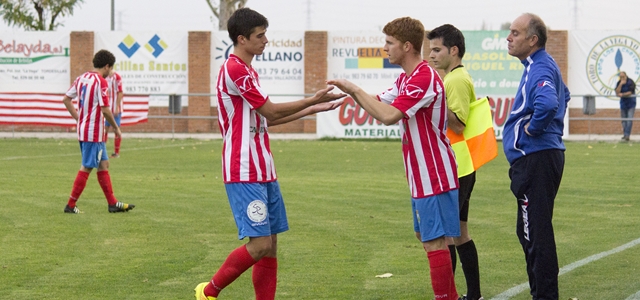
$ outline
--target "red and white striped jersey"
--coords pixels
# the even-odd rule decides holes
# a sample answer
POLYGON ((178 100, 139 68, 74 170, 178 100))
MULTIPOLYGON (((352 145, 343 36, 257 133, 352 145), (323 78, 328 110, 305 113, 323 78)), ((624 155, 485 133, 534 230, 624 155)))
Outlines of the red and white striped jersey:
POLYGON ((218 121, 223 140, 222 163, 224 183, 243 182, 271 182, 277 179, 273 158, 270 148, 266 118, 255 110, 265 104, 269 96, 261 89, 257 73, 252 67, 247 65, 238 57, 231 54, 220 69, 217 84, 218 112, 218 121))
POLYGON ((422 198, 440 194, 458 188, 457 167, 454 154, 446 134, 446 121, 447 109, 445 98, 444 85, 434 69, 429 66, 427 62, 423 60, 410 75, 403 73, 397 78, 393 87, 378 95, 378 100, 391 105, 404 113, 401 125, 403 155, 406 174, 412 198, 422 198))
POLYGON ((73 84, 65 94, 72 99, 78 97, 78 122, 77 126, 78 140, 85 142, 103 142, 104 120, 101 107, 109 106, 107 95, 107 82, 99 73, 93 72, 87 72, 75 79, 73 84))
MULTIPOLYGON (((117 107, 116 103, 119 92, 123 92, 122 83, 122 78, 118 73, 114 72, 106 78, 108 85, 108 90, 107 95, 108 93, 109 106, 111 107, 111 111, 114 116, 116 115, 116 107, 117 107)), ((123 109, 121 106, 120 111, 121 113, 125 111, 123 109)))

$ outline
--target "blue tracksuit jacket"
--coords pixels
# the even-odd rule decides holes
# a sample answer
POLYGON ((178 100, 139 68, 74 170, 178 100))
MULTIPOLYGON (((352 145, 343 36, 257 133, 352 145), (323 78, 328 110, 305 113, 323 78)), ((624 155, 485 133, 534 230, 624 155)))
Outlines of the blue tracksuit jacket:
POLYGON ((566 150, 562 139, 565 113, 570 96, 570 92, 562 80, 560 71, 555 61, 542 47, 521 62, 524 64, 524 72, 509 116, 503 130, 503 147, 507 159, 511 165, 519 158, 538 151, 550 149, 566 150), (525 124, 529 124, 528 131, 530 135, 525 134, 525 124))

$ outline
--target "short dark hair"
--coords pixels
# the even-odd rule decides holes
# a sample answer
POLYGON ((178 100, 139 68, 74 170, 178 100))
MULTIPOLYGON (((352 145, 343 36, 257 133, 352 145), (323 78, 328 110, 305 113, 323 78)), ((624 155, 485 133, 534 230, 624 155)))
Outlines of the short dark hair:
POLYGON ((524 13, 531 18, 530 19, 527 31, 527 39, 534 35, 538 36, 538 41, 536 46, 543 48, 545 47, 547 39, 547 28, 543 20, 539 16, 532 13, 524 13))
POLYGON ((425 32, 423 24, 419 20, 408 17, 402 17, 394 20, 386 24, 383 29, 383 33, 389 36, 391 36, 398 40, 402 43, 408 42, 412 44, 413 48, 418 52, 420 52, 424 38, 424 32, 425 32))
POLYGON ((253 33, 256 27, 263 27, 268 28, 268 21, 266 17, 259 13, 249 8, 245 7, 246 8, 241 8, 235 11, 228 20, 227 25, 229 36, 232 41, 234 46, 238 45, 237 44, 237 38, 241 35, 249 39, 251 34, 253 33))
POLYGON ((94 68, 98 68, 99 69, 104 67, 108 65, 112 67, 114 66, 116 60, 114 55, 110 52, 104 49, 99 51, 94 55, 93 60, 93 64, 94 68))
POLYGON ((463 58, 465 51, 465 39, 463 33, 457 28, 450 24, 444 24, 432 30, 428 33, 427 38, 430 40, 441 38, 442 40, 442 44, 449 49, 455 45, 458 49, 458 57, 463 58))

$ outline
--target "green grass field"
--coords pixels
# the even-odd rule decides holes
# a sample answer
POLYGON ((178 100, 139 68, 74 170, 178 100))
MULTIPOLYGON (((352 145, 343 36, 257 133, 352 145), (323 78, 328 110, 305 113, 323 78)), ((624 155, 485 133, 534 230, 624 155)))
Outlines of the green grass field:
MULTIPOLYGON (((36 139, 1 139, 0 146, 0 299, 192 299, 195 285, 210 278, 229 253, 240 245, 220 175, 221 141, 129 139, 123 141, 121 158, 111 160, 110 172, 116 196, 119 200, 137 205, 132 212, 110 215, 94 171, 78 204, 83 214, 73 215, 62 213, 81 160, 76 140, 36 139)), ((399 141, 348 140, 290 141, 273 140, 272 145, 280 183, 287 207, 291 230, 279 236, 279 266, 278 299, 432 299, 426 255, 413 233, 408 187, 405 180, 399 141), (374 276, 391 272, 393 277, 381 279, 374 276)), ((640 144, 567 142, 565 174, 556 202, 554 220, 560 268, 637 240, 640 236, 640 144)), ((471 203, 470 231, 478 248, 483 295, 487 300, 527 281, 523 254, 515 234, 516 202, 509 190, 508 165, 501 152, 498 157, 480 170, 471 203)), ((586 263, 560 276, 560 299, 624 299, 639 292, 640 245, 586 263)), ((245 274, 221 293, 221 299, 254 299, 250 274, 245 274)), ((455 279, 461 295, 466 291, 460 266, 455 279)), ((510 299, 530 299, 527 288, 510 299)))

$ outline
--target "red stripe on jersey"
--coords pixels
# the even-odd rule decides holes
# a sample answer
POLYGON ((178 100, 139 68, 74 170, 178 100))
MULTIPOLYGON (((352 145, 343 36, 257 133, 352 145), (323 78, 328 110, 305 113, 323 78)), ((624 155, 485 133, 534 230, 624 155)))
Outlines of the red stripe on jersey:
POLYGON ((260 86, 257 72, 236 56, 232 54, 224 63, 220 70, 217 85, 218 109, 218 121, 223 140, 223 150, 222 157, 223 175, 225 183, 236 182, 268 182, 276 180, 276 175, 272 156, 269 145, 269 140, 266 119, 255 110, 268 101, 268 96, 262 90, 260 86))
POLYGON ((405 116, 402 120, 402 130, 403 154, 407 179, 413 198, 422 198, 439 194, 458 188, 457 169, 453 152, 446 135, 446 105, 443 84, 441 80, 427 63, 423 61, 416 68, 410 76, 404 73, 400 75, 392 88, 378 95, 379 100, 390 104, 403 112, 405 116))
POLYGON ((107 96, 106 98, 107 82, 100 74, 93 72, 87 72, 75 79, 74 84, 69 89, 66 94, 70 98, 78 98, 78 115, 79 117, 77 127, 78 137, 79 141, 92 142, 102 142, 103 138, 104 122, 101 110, 101 106, 107 106, 107 96))
MULTIPOLYGON (((108 85, 108 93, 107 91, 108 99, 108 105, 110 106, 111 110, 114 115, 116 114, 116 104, 118 93, 123 91, 122 86, 122 81, 121 76, 115 72, 106 78, 108 85)), ((122 107, 120 112, 123 112, 122 107)))

